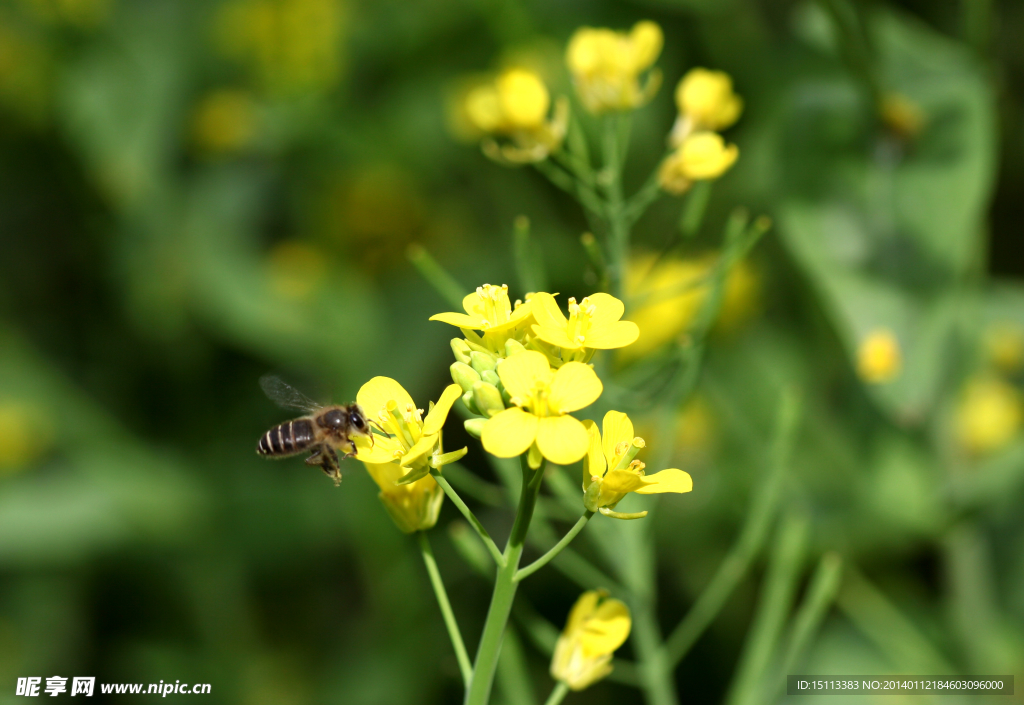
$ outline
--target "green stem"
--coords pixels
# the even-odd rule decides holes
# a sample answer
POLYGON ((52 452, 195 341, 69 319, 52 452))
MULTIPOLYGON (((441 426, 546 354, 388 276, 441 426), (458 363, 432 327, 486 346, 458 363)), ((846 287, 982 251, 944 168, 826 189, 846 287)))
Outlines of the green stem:
POLYGON ((525 453, 521 458, 523 478, 520 502, 510 536, 503 555, 504 562, 498 568, 491 601, 473 668, 473 676, 466 691, 465 705, 487 705, 493 681, 503 636, 518 584, 514 579, 522 555, 524 544, 534 510, 543 475, 543 466, 535 471, 528 467, 525 453))
POLYGON ((803 516, 789 515, 780 527, 769 565, 767 575, 754 619, 747 636, 734 680, 727 699, 728 705, 750 705, 763 701, 762 683, 792 603, 799 577, 803 554, 808 532, 808 521, 803 516))
POLYGON ((547 700, 545 701, 545 705, 559 705, 568 693, 570 689, 566 683, 560 681, 556 684, 547 700))
POLYGON ((514 576, 514 580, 518 582, 532 574, 544 566, 559 554, 579 533, 585 527, 587 523, 594 514, 594 512, 587 510, 576 523, 558 543, 542 556, 538 559, 524 568, 520 569, 514 576))
POLYGON ((460 632, 440 574, 425 532, 421 531, 418 534, 418 540, 425 565, 429 576, 456 655, 464 684, 468 686, 472 679, 472 668, 467 651, 460 632))
POLYGON ((607 195, 606 212, 609 228, 610 278, 612 294, 623 300, 625 272, 629 248, 629 223, 623 198, 622 179, 622 156, 625 145, 621 141, 625 131, 622 127, 621 121, 627 118, 612 114, 605 117, 603 147, 604 167, 602 177, 607 195))
POLYGON ((674 687, 670 665, 656 620, 652 597, 637 598, 633 611, 633 636, 637 654, 640 682, 649 705, 675 705, 679 702, 674 687))
POLYGON ((470 524, 477 532, 494 560, 499 567, 503 565, 504 561, 502 554, 481 523, 438 470, 431 469, 430 474, 441 487, 447 496, 460 511, 470 524))
POLYGON ((777 416, 777 423, 768 473, 763 485, 756 493, 739 538, 706 588, 665 643, 670 664, 675 665, 681 660, 717 615, 735 588, 746 574, 753 559, 760 552, 775 513, 798 426, 799 406, 795 393, 787 393, 782 398, 777 416))
POLYGON ((410 244, 406 251, 407 258, 413 264, 423 277, 447 303, 458 310, 462 309, 462 301, 468 290, 463 287, 434 259, 424 247, 418 244, 410 244))
POLYGON ((829 552, 822 557, 812 578, 806 596, 794 617, 792 631, 783 658, 774 695, 768 700, 777 700, 785 686, 787 674, 792 673, 833 602, 839 587, 841 575, 842 559, 837 553, 829 552))

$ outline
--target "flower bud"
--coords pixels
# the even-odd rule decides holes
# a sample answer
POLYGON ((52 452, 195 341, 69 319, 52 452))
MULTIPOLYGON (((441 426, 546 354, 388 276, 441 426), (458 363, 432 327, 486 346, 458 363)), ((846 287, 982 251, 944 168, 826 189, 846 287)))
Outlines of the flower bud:
POLYGON ((574 691, 582 690, 608 675, 612 670, 611 663, 614 651, 624 643, 631 629, 631 616, 628 607, 619 600, 609 599, 604 591, 588 591, 578 599, 570 614, 565 628, 557 640, 550 668, 551 675, 557 680, 566 684, 574 691))
POLYGON ((464 427, 469 434, 475 438, 479 439, 482 435, 483 427, 487 420, 486 418, 475 418, 473 419, 469 419, 464 422, 464 427))
POLYGON ((489 418, 505 410, 505 407, 500 393, 496 387, 485 382, 478 382, 473 387, 473 394, 476 405, 482 415, 489 418))
POLYGON ((481 380, 481 375, 466 363, 456 362, 451 365, 450 368, 453 381, 461 387, 464 392, 471 392, 474 384, 481 380))
POLYGON ((496 372, 490 370, 486 370, 479 375, 483 381, 494 386, 500 390, 502 387, 499 377, 496 372))
POLYGON ((451 345, 455 358, 460 362, 467 365, 471 362, 470 355, 471 349, 465 340, 458 338, 451 339, 451 345))
POLYGON ((470 365, 478 372, 482 372, 486 370, 494 370, 497 364, 497 359, 493 354, 476 351, 470 353, 471 360, 470 365))
POLYGON ((519 342, 511 338, 505 342, 505 353, 506 357, 510 357, 517 353, 525 351, 527 349, 519 342))
POLYGON ((470 412, 476 414, 481 414, 475 402, 472 389, 471 389, 462 395, 462 401, 470 412))

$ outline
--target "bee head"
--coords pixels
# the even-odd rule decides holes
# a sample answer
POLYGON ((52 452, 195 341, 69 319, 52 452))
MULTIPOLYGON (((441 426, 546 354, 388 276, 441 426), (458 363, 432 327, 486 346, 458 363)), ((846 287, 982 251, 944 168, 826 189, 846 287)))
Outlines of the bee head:
POLYGON ((358 405, 354 404, 349 407, 348 412, 349 420, 351 427, 363 435, 370 436, 371 433, 367 419, 358 405))

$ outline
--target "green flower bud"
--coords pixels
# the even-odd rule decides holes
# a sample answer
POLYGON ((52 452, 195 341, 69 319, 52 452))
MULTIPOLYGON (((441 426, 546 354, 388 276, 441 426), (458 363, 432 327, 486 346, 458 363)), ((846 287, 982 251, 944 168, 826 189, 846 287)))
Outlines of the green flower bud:
POLYGON ((588 511, 594 512, 598 510, 598 504, 601 486, 602 483, 600 479, 591 483, 586 489, 583 500, 584 506, 588 511))
POLYGON ((497 364, 497 359, 493 354, 474 351, 470 353, 471 360, 470 365, 478 372, 482 372, 486 370, 494 370, 497 364))
POLYGON ((473 387, 473 394, 476 405, 482 415, 489 418, 499 413, 505 409, 500 393, 496 387, 485 382, 478 382, 473 387))
POLYGON ((475 414, 481 414, 475 403, 472 390, 471 390, 464 393, 462 397, 463 402, 469 411, 475 414))
POLYGON ((451 345, 455 358, 460 362, 468 365, 470 362, 470 355, 471 349, 466 341, 462 339, 456 338, 451 340, 451 345))
POLYGON ((500 379, 495 371, 486 370, 480 374, 481 379, 485 382, 494 386, 499 389, 502 389, 500 379))
POLYGON ((483 427, 487 420, 484 418, 475 418, 473 419, 469 419, 464 422, 464 426, 467 432, 472 436, 479 439, 481 436, 483 427))
POLYGON ((511 338, 505 342, 505 349, 506 357, 510 357, 515 354, 527 350, 522 344, 511 338))
POLYGON ((450 369, 453 381, 461 387, 464 392, 471 392, 474 384, 481 380, 481 375, 477 373, 474 369, 467 364, 462 362, 455 362, 450 367, 450 369))

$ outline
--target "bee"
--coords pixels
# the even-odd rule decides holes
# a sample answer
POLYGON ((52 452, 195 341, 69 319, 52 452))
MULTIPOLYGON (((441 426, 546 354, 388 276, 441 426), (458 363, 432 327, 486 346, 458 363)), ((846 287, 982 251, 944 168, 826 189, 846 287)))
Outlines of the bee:
POLYGON ((362 408, 357 404, 323 406, 310 399, 274 375, 260 378, 260 386, 268 397, 283 408, 301 410, 309 415, 285 422, 270 429, 258 440, 257 451, 259 455, 270 458, 282 458, 308 451, 312 451, 305 461, 309 465, 320 466, 325 473, 334 480, 336 487, 341 481, 339 450, 343 459, 355 456, 357 451, 353 436, 369 437, 372 446, 373 438, 369 422, 362 408))

